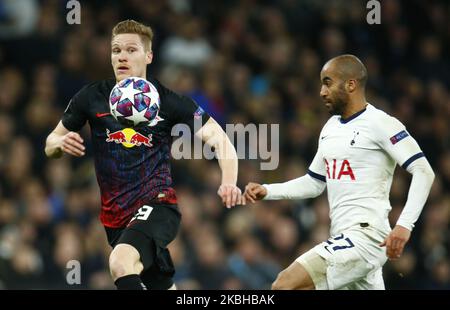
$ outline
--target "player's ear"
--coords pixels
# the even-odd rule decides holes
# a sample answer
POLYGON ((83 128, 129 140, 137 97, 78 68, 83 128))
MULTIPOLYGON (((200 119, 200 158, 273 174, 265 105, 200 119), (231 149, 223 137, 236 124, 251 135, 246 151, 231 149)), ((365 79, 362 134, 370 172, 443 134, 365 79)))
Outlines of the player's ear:
POLYGON ((351 79, 347 81, 346 86, 348 92, 352 92, 356 90, 357 86, 356 81, 353 79, 351 79))
POLYGON ((153 54, 152 50, 148 50, 147 52, 146 50, 146 63, 147 65, 152 63, 153 58, 153 54))

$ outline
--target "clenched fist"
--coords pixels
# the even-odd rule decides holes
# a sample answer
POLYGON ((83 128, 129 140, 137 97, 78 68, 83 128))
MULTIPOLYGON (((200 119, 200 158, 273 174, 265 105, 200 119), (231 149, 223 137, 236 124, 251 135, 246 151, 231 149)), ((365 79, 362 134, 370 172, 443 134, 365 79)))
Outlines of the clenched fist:
POLYGON ((245 187, 244 198, 244 199, 254 203, 259 200, 261 200, 267 195, 267 191, 265 187, 260 184, 251 182, 245 187))

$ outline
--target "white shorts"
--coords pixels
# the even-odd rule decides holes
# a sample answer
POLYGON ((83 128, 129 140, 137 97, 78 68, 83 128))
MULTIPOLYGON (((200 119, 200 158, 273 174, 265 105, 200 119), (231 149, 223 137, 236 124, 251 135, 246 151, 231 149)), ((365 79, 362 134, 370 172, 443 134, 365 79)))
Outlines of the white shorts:
POLYGON ((384 239, 382 235, 375 229, 367 227, 363 228, 359 226, 345 231, 342 234, 332 237, 326 241, 319 244, 296 259, 307 271, 311 277, 315 285, 316 289, 321 290, 328 289, 332 290, 341 289, 352 289, 381 290, 385 289, 382 274, 382 267, 387 260, 385 249, 378 246, 384 239))

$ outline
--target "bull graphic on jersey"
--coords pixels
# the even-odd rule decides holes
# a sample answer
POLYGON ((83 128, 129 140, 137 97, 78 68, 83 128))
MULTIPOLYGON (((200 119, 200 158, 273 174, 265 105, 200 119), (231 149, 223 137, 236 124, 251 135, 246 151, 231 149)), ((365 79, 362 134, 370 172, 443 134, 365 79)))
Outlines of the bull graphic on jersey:
POLYGON ((107 134, 106 142, 114 142, 118 144, 122 144, 125 148, 131 148, 135 146, 139 146, 143 145, 149 147, 153 146, 151 142, 152 140, 152 134, 145 136, 131 128, 125 128, 111 133, 109 129, 106 129, 106 136, 107 134))

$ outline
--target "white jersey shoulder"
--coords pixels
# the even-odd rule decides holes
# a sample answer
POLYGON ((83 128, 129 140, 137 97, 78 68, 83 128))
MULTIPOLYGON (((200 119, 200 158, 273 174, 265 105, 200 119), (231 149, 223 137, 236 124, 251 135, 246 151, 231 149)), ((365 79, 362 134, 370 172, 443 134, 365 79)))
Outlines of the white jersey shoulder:
POLYGON ((386 137, 391 137, 402 130, 406 130, 405 126, 396 118, 390 115, 384 111, 376 108, 370 104, 367 106, 368 118, 373 127, 374 131, 374 135, 381 143, 386 137))

